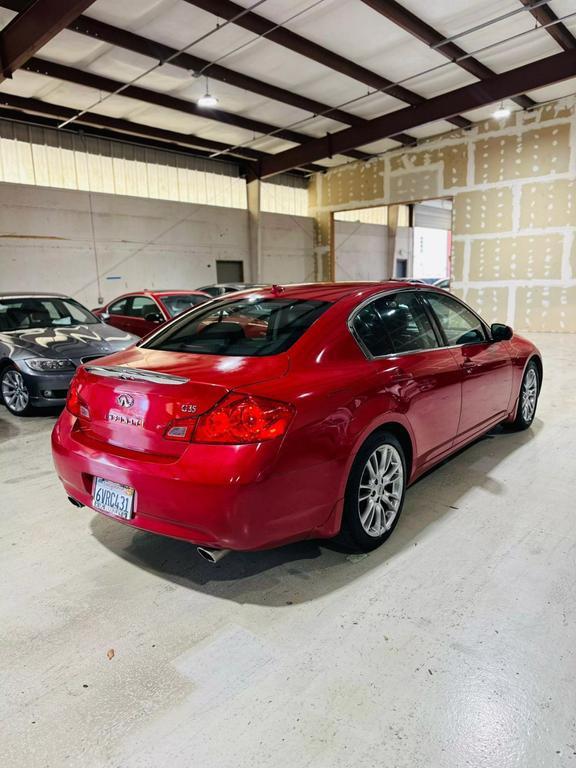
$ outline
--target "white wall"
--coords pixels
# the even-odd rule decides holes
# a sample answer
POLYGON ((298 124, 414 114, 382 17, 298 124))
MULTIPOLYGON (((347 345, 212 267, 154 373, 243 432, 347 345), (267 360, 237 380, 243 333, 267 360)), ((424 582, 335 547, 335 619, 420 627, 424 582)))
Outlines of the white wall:
MULTIPOLYGON (((2 183, 0 187, 0 290, 48 290, 70 294, 89 306, 96 306, 99 294, 94 249, 95 238, 101 294, 106 301, 125 291, 146 288, 193 288, 216 280, 216 259, 244 260, 246 279, 250 279, 248 252, 248 223, 246 210, 96 193, 91 194, 93 218, 90 214, 90 196, 87 192, 2 183)), ((264 279, 276 282, 304 281, 313 273, 313 220, 307 217, 295 217, 263 213, 264 279)))
POLYGON ((310 217, 286 215, 274 213, 262 213, 262 273, 261 278, 263 282, 281 283, 298 282, 310 282, 315 280, 314 247, 314 220, 310 217))
POLYGON ((388 241, 388 228, 383 225, 341 221, 334 221, 335 263, 335 277, 337 281, 358 280, 377 280, 384 279, 389 276, 389 269, 387 265, 388 241))

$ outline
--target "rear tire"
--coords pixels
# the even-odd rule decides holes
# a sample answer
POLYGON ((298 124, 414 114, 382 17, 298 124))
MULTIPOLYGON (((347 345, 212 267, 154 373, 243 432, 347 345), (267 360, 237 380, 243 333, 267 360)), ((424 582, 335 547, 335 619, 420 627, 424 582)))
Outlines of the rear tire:
POLYGON ((535 416, 540 388, 540 379, 537 363, 532 359, 526 368, 520 389, 516 414, 514 419, 509 425, 512 430, 519 431, 527 429, 531 426, 535 416))
POLYGON ((25 416, 31 413, 32 409, 30 393, 22 375, 18 368, 11 363, 3 369, 0 374, 0 396, 2 400, 9 412, 16 416, 25 416))
POLYGON ((348 548, 357 552, 368 552, 377 548, 391 535, 400 517, 405 497, 407 472, 404 452, 400 443, 394 435, 385 431, 375 433, 369 437, 359 451, 351 468, 346 490, 342 526, 339 540, 348 548))

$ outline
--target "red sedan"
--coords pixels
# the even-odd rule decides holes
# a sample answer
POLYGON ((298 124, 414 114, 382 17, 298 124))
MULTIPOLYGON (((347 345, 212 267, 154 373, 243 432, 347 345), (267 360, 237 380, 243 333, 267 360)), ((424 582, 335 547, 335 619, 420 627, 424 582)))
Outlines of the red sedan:
POLYGON ((395 282, 316 284, 261 289, 218 299, 169 323, 139 345, 80 369, 74 378, 67 405, 53 431, 53 452, 57 470, 72 503, 91 507, 129 526, 195 542, 214 560, 221 549, 250 550, 270 547, 301 539, 340 536, 354 549, 367 552, 385 541, 398 522, 407 486, 425 471, 502 421, 519 430, 532 424, 542 379, 542 360, 536 347, 501 324, 488 325, 458 298, 428 285, 395 282))
POLYGON ((106 305, 91 311, 110 325, 142 337, 146 335, 168 320, 189 309, 210 300, 211 296, 200 291, 173 290, 169 291, 144 291, 125 294, 113 300, 106 305))

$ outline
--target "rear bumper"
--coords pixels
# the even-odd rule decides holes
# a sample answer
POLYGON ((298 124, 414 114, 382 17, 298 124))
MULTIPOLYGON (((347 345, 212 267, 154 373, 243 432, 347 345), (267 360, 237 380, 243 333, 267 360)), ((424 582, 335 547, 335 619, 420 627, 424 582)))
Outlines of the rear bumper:
POLYGON ((91 508, 93 477, 101 477, 133 487, 135 491, 135 506, 133 519, 118 521, 136 528, 213 547, 241 550, 263 549, 304 538, 333 536, 334 519, 339 522, 335 501, 315 488, 302 488, 313 479, 300 473, 282 473, 279 458, 280 448, 276 442, 238 446, 189 444, 180 457, 157 456, 115 448, 103 443, 93 443, 75 428, 75 418, 64 410, 52 432, 53 461, 67 495, 91 508))

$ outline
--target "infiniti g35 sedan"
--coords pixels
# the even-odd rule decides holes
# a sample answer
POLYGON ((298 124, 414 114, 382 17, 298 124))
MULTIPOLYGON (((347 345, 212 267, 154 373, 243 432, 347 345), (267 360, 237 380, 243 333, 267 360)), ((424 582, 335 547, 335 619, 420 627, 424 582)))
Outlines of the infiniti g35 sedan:
POLYGON ((25 415, 35 407, 64 405, 71 378, 80 364, 124 349, 137 341, 137 337, 107 326, 75 300, 58 294, 12 294, 0 295, 0 400, 14 415, 25 415))
POLYGON ((542 381, 542 360, 536 347, 501 323, 490 326, 460 299, 432 286, 393 281, 386 283, 350 283, 279 286, 223 297, 174 320, 133 348, 80 368, 74 378, 66 406, 53 432, 53 453, 57 471, 72 503, 94 509, 129 526, 186 540, 213 550, 249 550, 266 548, 305 538, 340 537, 351 548, 365 552, 380 545, 397 525, 408 485, 434 465, 501 422, 519 430, 531 426, 542 381))

